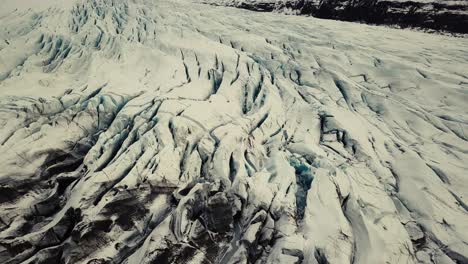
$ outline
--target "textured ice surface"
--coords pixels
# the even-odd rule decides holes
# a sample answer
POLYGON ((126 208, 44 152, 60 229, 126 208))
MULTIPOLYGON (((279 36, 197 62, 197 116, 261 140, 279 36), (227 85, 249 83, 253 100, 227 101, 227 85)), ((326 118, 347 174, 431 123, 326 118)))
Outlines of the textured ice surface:
POLYGON ((45 1, 29 7, 29 1, 7 1, 8 11, 2 11, 0 26, 0 263, 468 263, 468 136, 468 39, 355 24, 197 4, 184 1, 110 0, 45 1))

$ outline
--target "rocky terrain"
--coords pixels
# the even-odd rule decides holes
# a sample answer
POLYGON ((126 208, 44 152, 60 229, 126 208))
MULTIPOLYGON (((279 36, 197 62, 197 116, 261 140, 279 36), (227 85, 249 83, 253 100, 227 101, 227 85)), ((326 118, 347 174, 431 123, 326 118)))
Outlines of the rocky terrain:
POLYGON ((0 263, 87 263, 159 263, 468 263, 468 92, 468 39, 298 16, 266 13, 173 0, 43 0, 3 0, 0 17, 0 263))
POLYGON ((290 14, 305 15, 311 15, 315 17, 329 19, 335 19, 347 21, 356 21, 373 24, 381 24, 397 26, 407 28, 407 27, 466 34, 468 31, 468 1, 461 0, 200 0, 203 2, 218 5, 232 6, 257 11, 266 11, 285 12, 290 14))

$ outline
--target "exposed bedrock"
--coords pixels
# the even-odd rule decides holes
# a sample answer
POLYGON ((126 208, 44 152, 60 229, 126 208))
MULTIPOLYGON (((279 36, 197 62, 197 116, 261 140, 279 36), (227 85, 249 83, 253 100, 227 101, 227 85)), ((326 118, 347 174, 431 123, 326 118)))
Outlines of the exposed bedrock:
POLYGON ((468 4, 466 1, 452 0, 413 0, 415 1, 399 0, 288 0, 268 1, 246 0, 222 0, 220 1, 209 0, 201 2, 206 2, 217 5, 225 5, 257 11, 264 12, 285 12, 300 15, 311 15, 318 18, 333 19, 348 21, 355 21, 374 24, 396 25, 405 28, 407 27, 428 29, 432 30, 459 33, 468 33, 468 4))

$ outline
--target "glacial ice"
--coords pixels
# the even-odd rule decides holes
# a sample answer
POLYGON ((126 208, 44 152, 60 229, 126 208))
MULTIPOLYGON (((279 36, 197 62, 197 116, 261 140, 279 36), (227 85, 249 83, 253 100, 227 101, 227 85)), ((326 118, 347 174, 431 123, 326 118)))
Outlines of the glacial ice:
POLYGON ((175 0, 87 0, 57 1, 6 0, 0 15, 0 210, 0 263, 391 263, 468 263, 468 166, 468 105, 468 39, 406 30, 251 11, 175 0))

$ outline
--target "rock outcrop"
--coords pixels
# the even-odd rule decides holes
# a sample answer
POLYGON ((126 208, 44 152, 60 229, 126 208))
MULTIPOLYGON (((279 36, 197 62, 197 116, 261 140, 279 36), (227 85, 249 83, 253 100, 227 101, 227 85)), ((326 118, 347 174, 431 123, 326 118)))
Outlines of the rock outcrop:
POLYGON ((263 12, 268 11, 283 12, 300 15, 311 15, 319 18, 363 22, 363 23, 391 25, 405 28, 409 27, 457 33, 468 33, 468 2, 457 0, 280 0, 276 1, 248 0, 209 0, 207 1, 202 1, 218 5, 225 5, 263 12))

